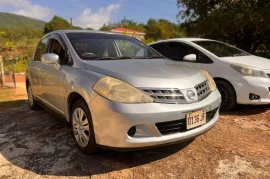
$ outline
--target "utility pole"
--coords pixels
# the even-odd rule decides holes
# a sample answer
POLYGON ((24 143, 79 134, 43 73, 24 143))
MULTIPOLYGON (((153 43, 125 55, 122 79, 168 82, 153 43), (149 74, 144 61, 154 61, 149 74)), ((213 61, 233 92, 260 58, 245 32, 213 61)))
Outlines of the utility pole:
POLYGON ((72 18, 70 18, 70 28, 71 30, 73 25, 72 24, 72 18))
POLYGON ((126 29, 128 29, 128 25, 126 23, 126 17, 124 15, 124 25, 126 29))

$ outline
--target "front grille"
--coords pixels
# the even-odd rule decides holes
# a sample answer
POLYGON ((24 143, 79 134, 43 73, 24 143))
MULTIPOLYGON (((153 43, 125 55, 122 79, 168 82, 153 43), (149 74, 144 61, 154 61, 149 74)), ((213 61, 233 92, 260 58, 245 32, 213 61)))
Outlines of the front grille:
MULTIPOLYGON (((184 132, 188 131, 186 127, 186 119, 184 118, 185 119, 175 120, 176 121, 163 122, 157 123, 155 124, 157 128, 162 135, 167 135, 171 134, 184 132)), ((215 109, 206 113, 206 123, 207 123, 212 120, 216 113, 218 109, 218 108, 215 109)), ((188 130, 193 130, 191 129, 190 129, 188 130)))
POLYGON ((141 89, 155 100, 154 101, 154 102, 165 103, 186 103, 186 101, 183 95, 179 89, 141 89))
POLYGON ((209 87, 208 81, 206 81, 204 82, 199 84, 195 86, 195 87, 197 91, 198 99, 199 101, 207 97, 211 92, 210 88, 209 87))

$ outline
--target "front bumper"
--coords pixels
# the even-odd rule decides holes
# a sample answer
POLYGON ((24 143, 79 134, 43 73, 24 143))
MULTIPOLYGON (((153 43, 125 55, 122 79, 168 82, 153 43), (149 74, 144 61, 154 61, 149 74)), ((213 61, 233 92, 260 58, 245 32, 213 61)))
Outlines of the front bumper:
POLYGON ((183 141, 193 138, 207 131, 213 127, 218 119, 219 115, 218 109, 211 121, 199 127, 183 132, 179 132, 167 135, 162 135, 159 131, 155 124, 157 123, 173 121, 181 119, 185 119, 186 113, 202 109, 204 109, 208 112, 219 108, 221 101, 220 94, 217 90, 211 93, 207 98, 199 102, 190 104, 166 104, 158 103, 136 104, 130 104, 116 103, 106 99, 98 95, 88 104, 91 112, 97 144, 104 146, 115 148, 123 148, 127 149, 148 147, 183 141), (138 132, 132 137, 126 134, 132 126, 136 126, 138 132))
POLYGON ((237 96, 237 103, 240 104, 269 104, 270 102, 270 94, 269 90, 270 86, 270 78, 262 78, 247 76, 242 76, 241 80, 237 81, 236 80, 232 80, 234 88, 235 88, 237 96), (260 99, 256 100, 250 100, 249 96, 251 93, 256 95, 260 96, 260 99))

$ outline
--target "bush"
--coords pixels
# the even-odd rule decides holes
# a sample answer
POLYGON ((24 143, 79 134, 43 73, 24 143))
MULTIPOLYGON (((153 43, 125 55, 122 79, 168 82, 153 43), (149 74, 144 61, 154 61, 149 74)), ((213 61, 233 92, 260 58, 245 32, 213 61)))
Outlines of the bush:
POLYGON ((10 51, 15 49, 15 46, 12 42, 8 41, 6 42, 5 43, 4 49, 10 51))

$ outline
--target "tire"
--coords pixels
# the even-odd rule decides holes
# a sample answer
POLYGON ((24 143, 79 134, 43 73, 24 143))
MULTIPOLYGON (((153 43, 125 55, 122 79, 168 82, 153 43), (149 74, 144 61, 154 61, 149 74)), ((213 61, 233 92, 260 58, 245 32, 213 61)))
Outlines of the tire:
POLYGON ((78 146, 82 152, 90 154, 97 152, 98 147, 96 143, 94 129, 91 114, 87 104, 82 100, 77 100, 73 106, 71 116, 71 120, 72 132, 75 140, 78 146), (88 141, 87 139, 88 136, 88 141))
POLYGON ((32 110, 36 110, 40 108, 39 107, 37 101, 36 101, 32 91, 32 88, 30 84, 29 85, 28 83, 27 88, 28 102, 30 107, 32 110))
POLYGON ((236 94, 234 89, 232 85, 229 83, 225 81, 219 80, 217 80, 216 83, 218 89, 221 95, 222 99, 221 107, 220 108, 221 111, 228 111, 232 109, 236 106, 237 102, 236 101, 236 94))

